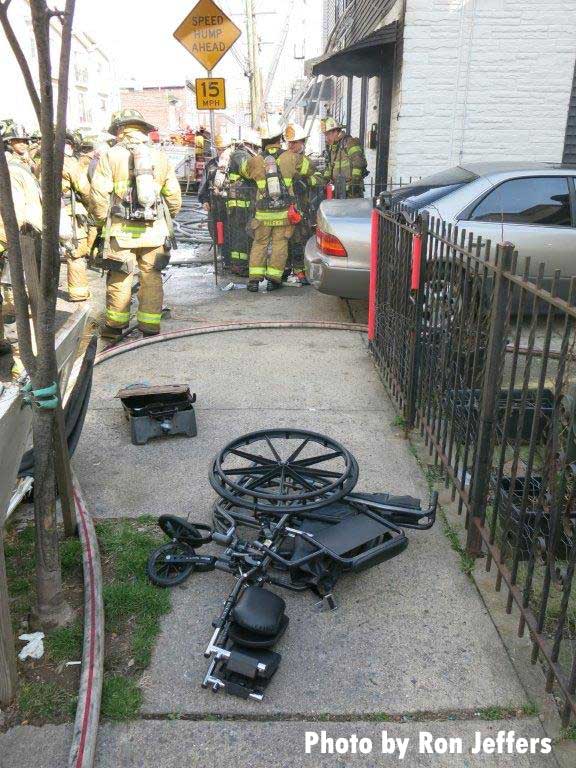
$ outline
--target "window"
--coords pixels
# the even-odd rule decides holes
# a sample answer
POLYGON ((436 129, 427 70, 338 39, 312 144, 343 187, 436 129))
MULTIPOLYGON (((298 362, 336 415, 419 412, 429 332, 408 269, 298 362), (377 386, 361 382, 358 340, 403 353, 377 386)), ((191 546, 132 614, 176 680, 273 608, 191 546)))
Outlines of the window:
POLYGON ((458 166, 453 168, 431 175, 399 189, 392 194, 391 201, 393 205, 401 203, 413 210, 417 210, 433 203, 470 183, 479 177, 475 174, 458 166))
POLYGON ((513 224, 526 224, 546 226, 571 226, 570 197, 568 179, 560 177, 534 177, 514 179, 503 183, 483 199, 471 213, 471 221, 502 222, 513 224))

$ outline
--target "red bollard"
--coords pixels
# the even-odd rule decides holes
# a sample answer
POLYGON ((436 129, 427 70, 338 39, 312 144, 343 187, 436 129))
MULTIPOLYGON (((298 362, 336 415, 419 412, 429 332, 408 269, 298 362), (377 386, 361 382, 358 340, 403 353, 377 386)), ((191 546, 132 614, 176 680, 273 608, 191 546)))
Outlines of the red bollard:
POLYGON ((411 290, 416 291, 419 289, 420 285, 421 258, 422 256, 422 234, 415 234, 413 238, 412 247, 412 261, 411 284, 411 290))
POLYGON ((224 245, 224 222, 218 220, 216 223, 217 245, 220 246, 224 245))
POLYGON ((328 200, 332 200, 334 196, 334 186, 330 181, 326 186, 325 190, 326 194, 326 199, 328 200))
POLYGON ((369 296, 368 327, 368 341, 374 340, 376 327, 376 299, 377 273, 379 242, 379 221, 380 215, 378 209, 373 209, 371 216, 371 244, 369 296))

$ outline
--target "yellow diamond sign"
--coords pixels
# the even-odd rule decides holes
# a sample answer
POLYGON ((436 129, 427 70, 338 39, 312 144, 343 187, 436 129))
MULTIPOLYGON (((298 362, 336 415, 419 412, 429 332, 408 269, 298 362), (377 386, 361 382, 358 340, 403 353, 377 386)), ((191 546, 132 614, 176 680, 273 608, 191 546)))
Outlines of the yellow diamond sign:
POLYGON ((241 34, 240 30, 212 0, 200 0, 176 30, 173 36, 210 72, 235 42, 241 34))

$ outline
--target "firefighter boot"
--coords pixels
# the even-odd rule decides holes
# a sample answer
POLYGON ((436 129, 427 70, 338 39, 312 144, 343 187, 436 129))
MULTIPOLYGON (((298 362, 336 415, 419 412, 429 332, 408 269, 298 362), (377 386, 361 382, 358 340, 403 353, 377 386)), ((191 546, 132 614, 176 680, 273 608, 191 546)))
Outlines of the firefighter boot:
POLYGON ((247 284, 247 290, 251 292, 258 292, 259 288, 259 280, 250 280, 247 284))

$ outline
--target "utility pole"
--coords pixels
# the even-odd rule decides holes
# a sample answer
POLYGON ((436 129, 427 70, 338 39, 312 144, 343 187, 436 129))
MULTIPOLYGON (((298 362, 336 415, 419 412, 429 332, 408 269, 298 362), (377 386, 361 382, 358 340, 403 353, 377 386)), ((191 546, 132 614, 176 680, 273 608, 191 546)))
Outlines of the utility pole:
POLYGON ((246 27, 249 69, 250 98, 252 127, 257 128, 260 122, 260 115, 262 92, 262 86, 260 70, 258 60, 258 38, 256 26, 254 6, 254 0, 245 0, 246 27))

